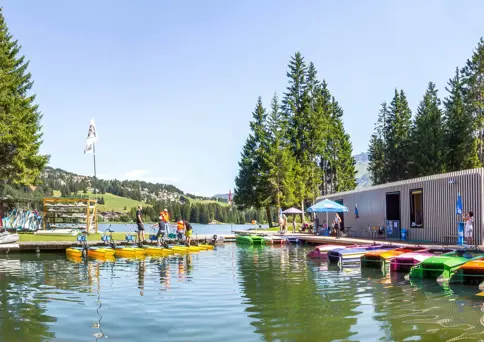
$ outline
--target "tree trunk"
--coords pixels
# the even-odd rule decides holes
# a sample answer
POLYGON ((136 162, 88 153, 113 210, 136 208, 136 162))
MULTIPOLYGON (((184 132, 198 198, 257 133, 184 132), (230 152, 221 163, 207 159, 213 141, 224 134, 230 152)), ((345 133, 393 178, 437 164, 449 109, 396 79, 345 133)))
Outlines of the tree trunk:
POLYGON ((301 200, 301 210, 303 213, 301 215, 301 223, 305 222, 304 221, 304 200, 305 199, 301 200))
POLYGON ((266 207, 267 220, 270 228, 271 226, 272 228, 272 220, 270 211, 270 207, 268 204, 266 207))

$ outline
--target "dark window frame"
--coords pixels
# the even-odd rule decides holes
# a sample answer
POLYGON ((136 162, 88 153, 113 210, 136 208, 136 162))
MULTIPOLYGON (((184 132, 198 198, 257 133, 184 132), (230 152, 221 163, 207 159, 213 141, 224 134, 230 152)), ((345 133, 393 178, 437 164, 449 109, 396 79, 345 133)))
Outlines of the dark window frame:
MULTIPOLYGON (((423 193, 423 188, 415 188, 410 190, 409 194, 410 198, 410 227, 413 228, 423 229, 425 225, 424 224, 424 212, 423 193), (412 213, 414 209, 413 191, 414 192, 418 192, 416 191, 420 191, 421 199, 421 210, 422 214, 421 221, 421 225, 416 226, 418 225, 413 226, 412 223, 412 213)), ((413 213, 414 219, 415 217, 415 213, 413 213)))

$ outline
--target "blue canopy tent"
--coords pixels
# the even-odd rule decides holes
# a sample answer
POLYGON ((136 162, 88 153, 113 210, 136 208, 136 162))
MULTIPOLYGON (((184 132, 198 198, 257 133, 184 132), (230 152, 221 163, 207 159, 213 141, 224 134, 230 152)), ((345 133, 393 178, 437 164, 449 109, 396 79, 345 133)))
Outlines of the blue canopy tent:
POLYGON ((348 212, 348 208, 336 202, 327 199, 324 200, 315 204, 307 209, 308 212, 313 213, 321 213, 325 212, 326 214, 326 222, 329 227, 328 217, 328 213, 331 212, 337 213, 340 212, 348 212))

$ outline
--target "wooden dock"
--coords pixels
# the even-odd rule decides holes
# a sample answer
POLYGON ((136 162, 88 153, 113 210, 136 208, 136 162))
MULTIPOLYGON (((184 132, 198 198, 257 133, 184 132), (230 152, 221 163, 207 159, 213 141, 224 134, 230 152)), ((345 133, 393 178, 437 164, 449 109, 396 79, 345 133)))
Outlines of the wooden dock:
MULTIPOLYGON (((74 241, 30 241, 28 242, 21 242, 10 244, 0 244, 0 253, 2 254, 6 253, 25 252, 35 252, 39 253, 44 252, 48 252, 63 251, 70 247, 80 247, 81 243, 74 241)), ((199 235, 196 237, 192 237, 192 241, 196 241, 200 242, 206 239, 210 240, 214 235, 199 235)), ((235 235, 229 234, 225 235, 216 235, 224 237, 224 242, 235 242, 235 235)), ((104 242, 100 241, 88 241, 88 246, 105 246, 104 242)), ((115 241, 116 245, 129 245, 124 241, 115 241)), ((155 243, 151 244, 155 246, 155 243)))

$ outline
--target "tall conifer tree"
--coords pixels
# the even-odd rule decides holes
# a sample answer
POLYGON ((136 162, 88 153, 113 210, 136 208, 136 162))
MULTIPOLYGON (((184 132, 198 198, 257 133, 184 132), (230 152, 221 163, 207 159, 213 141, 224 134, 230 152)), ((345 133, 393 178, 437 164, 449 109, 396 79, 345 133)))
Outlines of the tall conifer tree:
POLYGON ((403 89, 399 92, 396 88, 394 97, 390 105, 385 127, 386 146, 385 155, 387 166, 388 181, 392 182, 395 181, 407 179, 409 175, 409 166, 411 154, 410 132, 412 125, 411 117, 412 115, 403 89))
POLYGON ((8 29, 1 8, 0 11, 0 179, 4 183, 27 185, 36 183, 41 172, 44 168, 48 161, 48 156, 39 154, 39 150, 42 140, 40 121, 42 117, 36 104, 34 102, 36 96, 30 93, 33 83, 31 75, 27 70, 29 62, 20 53, 20 46, 10 33, 8 29))
POLYGON ((441 102, 438 96, 436 87, 434 83, 429 82, 428 87, 422 101, 421 101, 417 110, 412 129, 411 139, 412 145, 411 154, 410 177, 418 177, 442 173, 445 172, 444 139, 444 132, 443 117, 441 109, 441 102))
POLYGON ((463 85, 461 76, 458 68, 456 68, 455 76, 449 80, 448 85, 446 89, 449 94, 444 103, 445 126, 444 131, 445 161, 448 172, 479 167, 480 164, 478 152, 478 143, 475 132, 475 119, 471 111, 466 109, 464 104, 463 85))
POLYGON ((480 163, 484 165, 484 139, 483 135, 484 127, 483 122, 484 124, 484 40, 482 36, 471 58, 467 60, 466 65, 462 70, 463 78, 463 88, 465 109, 471 113, 475 121, 475 127, 478 137, 480 163))
POLYGON ((385 129, 386 119, 388 115, 388 111, 387 102, 382 103, 377 122, 375 125, 374 131, 371 137, 368 153, 368 157, 369 161, 368 168, 373 185, 384 184, 387 180, 387 166, 385 157, 386 141, 384 133, 385 129))

